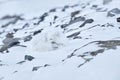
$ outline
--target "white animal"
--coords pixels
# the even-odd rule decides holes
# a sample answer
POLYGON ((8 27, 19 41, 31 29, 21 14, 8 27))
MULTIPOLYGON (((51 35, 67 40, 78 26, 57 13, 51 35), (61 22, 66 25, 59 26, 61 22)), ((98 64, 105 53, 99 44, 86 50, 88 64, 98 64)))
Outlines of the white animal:
POLYGON ((39 34, 34 37, 33 38, 31 41, 30 45, 30 49, 34 51, 41 52, 49 51, 58 49, 65 46, 67 43, 67 39, 65 35, 63 34, 61 30, 57 28, 53 29, 50 28, 50 29, 43 30, 43 32, 39 34))

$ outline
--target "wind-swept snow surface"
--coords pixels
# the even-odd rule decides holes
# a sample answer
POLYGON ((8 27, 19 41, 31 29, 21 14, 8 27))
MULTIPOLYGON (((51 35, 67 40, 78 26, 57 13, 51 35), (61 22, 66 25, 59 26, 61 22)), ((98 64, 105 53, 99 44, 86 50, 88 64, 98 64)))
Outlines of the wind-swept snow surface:
POLYGON ((120 50, 120 1, 118 0, 60 0, 46 0, 42 1, 38 0, 0 0, 0 80, 58 80, 120 80, 120 54, 119 56, 120 50), (10 35, 8 34, 12 34, 10 42, 12 44, 5 44, 3 40, 6 40, 6 35, 10 35), (20 39, 15 43, 11 42, 11 41, 16 39, 20 39))

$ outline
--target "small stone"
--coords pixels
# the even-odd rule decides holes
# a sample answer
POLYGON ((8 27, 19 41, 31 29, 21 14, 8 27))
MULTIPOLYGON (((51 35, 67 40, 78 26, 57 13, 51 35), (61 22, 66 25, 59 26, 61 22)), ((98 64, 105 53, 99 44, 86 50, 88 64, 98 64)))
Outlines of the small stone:
POLYGON ((17 73, 19 71, 15 71, 12 73, 17 73))
POLYGON ((49 11, 50 12, 56 12, 56 8, 54 8, 49 11))
POLYGON ((69 38, 70 38, 78 36, 80 34, 80 30, 79 32, 74 33, 66 37, 69 38))
POLYGON ((92 19, 88 19, 78 27, 82 27, 85 26, 88 22, 89 24, 94 22, 94 20, 92 19))
POLYGON ((110 17, 112 17, 116 15, 116 14, 120 14, 120 9, 116 8, 113 9, 109 11, 108 12, 107 16, 110 17))
POLYGON ((76 21, 85 21, 85 17, 79 16, 81 17, 76 17, 75 16, 74 21, 78 22, 76 21))
POLYGON ((120 17, 118 17, 117 20, 117 22, 120 22, 120 17))
POLYGON ((27 61, 21 61, 16 64, 22 64, 27 61))
POLYGON ((79 9, 78 11, 75 11, 71 13, 71 17, 73 17, 78 14, 80 13, 79 9))
POLYGON ((41 30, 34 31, 33 35, 37 35, 37 34, 42 32, 43 29, 39 29, 41 30))
POLYGON ((59 17, 55 15, 54 17, 54 21, 59 17))
POLYGON ((84 22, 89 23, 91 23, 95 21, 92 19, 88 19, 84 22))
POLYGON ((46 67, 51 66, 49 64, 45 64, 44 67, 46 67))
POLYGON ((103 0, 103 5, 105 5, 113 1, 111 0, 103 0))
POLYGON ((66 28, 69 24, 64 24, 59 27, 63 28, 66 28))
MULTIPOLYGON (((29 35, 24 38, 24 42, 30 41, 32 38, 32 37, 33 36, 29 35)), ((34 32, 33 35, 35 35, 39 32, 34 32)))
POLYGON ((69 8, 70 6, 69 5, 65 5, 64 8, 69 8))
POLYGON ((92 5, 93 8, 97 8, 99 6, 97 5, 92 5))
POLYGON ((36 71, 41 67, 43 66, 35 66, 37 67, 33 67, 32 71, 36 71))
POLYGON ((34 58, 34 57, 29 55, 25 55, 24 60, 32 61, 34 58))

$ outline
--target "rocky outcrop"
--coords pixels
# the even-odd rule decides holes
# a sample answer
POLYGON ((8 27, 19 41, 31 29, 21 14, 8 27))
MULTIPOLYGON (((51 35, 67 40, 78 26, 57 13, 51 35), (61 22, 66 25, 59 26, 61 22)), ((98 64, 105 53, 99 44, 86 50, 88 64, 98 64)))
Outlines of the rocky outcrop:
POLYGON ((120 9, 119 8, 115 8, 109 11, 108 12, 107 16, 110 17, 112 17, 118 14, 120 14, 120 9))
POLYGON ((105 5, 113 1, 111 0, 103 0, 103 4, 105 5))

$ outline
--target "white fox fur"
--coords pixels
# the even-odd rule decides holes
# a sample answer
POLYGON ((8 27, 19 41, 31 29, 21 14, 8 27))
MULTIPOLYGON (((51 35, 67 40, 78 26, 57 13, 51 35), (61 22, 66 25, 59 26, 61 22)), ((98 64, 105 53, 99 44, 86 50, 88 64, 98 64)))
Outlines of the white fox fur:
POLYGON ((67 41, 67 39, 65 35, 64 35, 60 29, 56 28, 53 29, 49 28, 51 29, 43 30, 44 31, 34 37, 33 38, 31 41, 30 49, 34 51, 41 52, 49 51, 53 50, 58 49, 66 45, 67 41))

